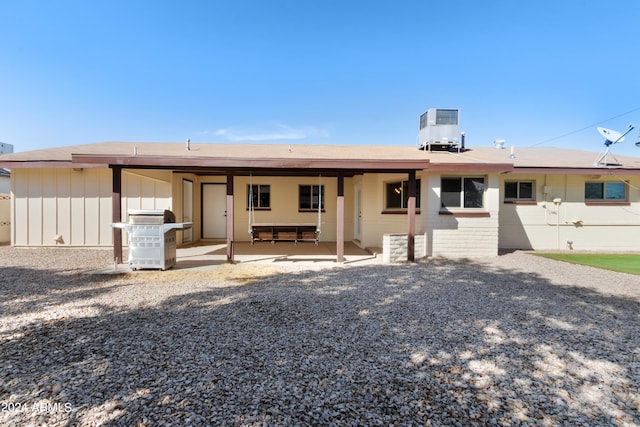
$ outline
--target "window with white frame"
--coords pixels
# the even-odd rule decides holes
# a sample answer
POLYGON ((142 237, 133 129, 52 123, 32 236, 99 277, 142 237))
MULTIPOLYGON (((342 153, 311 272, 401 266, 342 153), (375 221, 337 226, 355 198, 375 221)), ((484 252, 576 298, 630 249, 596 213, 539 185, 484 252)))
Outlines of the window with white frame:
POLYGON ((484 208, 484 203, 485 177, 441 177, 441 206, 444 208, 484 208))
POLYGON ((585 201, 603 201, 622 202, 627 201, 626 182, 585 182, 585 201))
MULTIPOLYGON (((401 181, 387 182, 385 186, 385 205, 386 209, 407 209, 408 205, 409 191, 408 180, 401 181)), ((416 208, 420 208, 420 179, 416 179, 416 208)))
POLYGON ((247 201, 247 206, 248 210, 251 206, 256 210, 265 209, 270 209, 270 185, 262 184, 247 185, 247 192, 248 196, 247 201))
POLYGON ((535 200, 535 183, 532 181, 506 181, 504 184, 504 201, 516 201, 520 200, 525 201, 531 201, 535 200))

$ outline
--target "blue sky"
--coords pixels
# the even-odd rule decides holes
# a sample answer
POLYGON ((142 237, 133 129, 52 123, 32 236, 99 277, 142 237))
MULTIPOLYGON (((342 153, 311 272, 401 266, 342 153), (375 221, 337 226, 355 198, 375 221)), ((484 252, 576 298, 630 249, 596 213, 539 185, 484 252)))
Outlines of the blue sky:
POLYGON ((0 141, 14 145, 16 151, 107 141, 134 141, 251 142, 305 144, 416 145, 419 116, 429 108, 460 108, 461 129, 466 133, 468 146, 491 145, 494 139, 505 139, 507 146, 554 146, 601 151, 603 140, 596 131, 596 125, 624 131, 630 122, 639 125, 613 153, 640 156, 636 143, 640 130, 640 36, 639 1, 447 1, 411 0, 377 1, 291 0, 167 1, 117 0, 67 1, 0 0, 0 141))

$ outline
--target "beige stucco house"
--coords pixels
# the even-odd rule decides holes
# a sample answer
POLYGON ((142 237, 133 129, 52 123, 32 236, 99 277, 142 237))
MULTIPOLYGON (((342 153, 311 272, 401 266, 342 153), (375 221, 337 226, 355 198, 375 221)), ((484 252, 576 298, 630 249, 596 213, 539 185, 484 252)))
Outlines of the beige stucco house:
POLYGON ((114 246, 117 255, 127 238, 109 224, 127 219, 128 209, 171 209, 179 221, 193 221, 193 229, 178 232, 178 245, 218 239, 227 240, 227 257, 233 261, 233 243, 252 240, 252 227, 267 224, 277 226, 307 225, 320 229, 321 240, 335 242, 339 261, 345 241, 353 241, 361 247, 382 247, 385 235, 406 235, 408 260, 418 256, 473 257, 498 255, 498 249, 640 251, 640 158, 616 156, 616 164, 593 165, 599 153, 551 148, 497 149, 493 147, 472 147, 462 151, 428 151, 402 146, 345 146, 234 144, 127 143, 108 142, 0 155, 0 167, 11 168, 11 244, 15 246, 114 246), (415 249, 415 241, 425 248, 415 249))

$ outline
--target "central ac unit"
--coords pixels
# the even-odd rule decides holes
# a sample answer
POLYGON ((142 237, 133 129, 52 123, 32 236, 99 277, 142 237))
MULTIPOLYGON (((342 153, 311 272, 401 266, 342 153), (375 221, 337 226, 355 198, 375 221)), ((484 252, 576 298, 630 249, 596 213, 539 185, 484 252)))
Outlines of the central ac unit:
POLYGON ((449 149, 458 145, 459 139, 459 109, 446 109, 432 108, 420 116, 420 126, 418 144, 420 149, 426 148, 449 149))

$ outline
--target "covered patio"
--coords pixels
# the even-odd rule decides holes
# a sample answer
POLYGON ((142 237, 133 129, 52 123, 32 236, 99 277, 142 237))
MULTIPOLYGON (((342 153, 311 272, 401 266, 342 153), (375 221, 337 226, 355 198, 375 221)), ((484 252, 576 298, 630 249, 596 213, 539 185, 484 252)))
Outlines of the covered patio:
MULTIPOLYGON (((238 192, 234 185, 236 177, 319 177, 335 183, 336 204, 335 221, 335 242, 332 242, 333 250, 325 254, 341 264, 349 260, 345 256, 347 249, 354 245, 345 246, 345 179, 368 173, 379 173, 402 174, 406 176, 408 193, 406 212, 407 219, 406 232, 408 236, 407 247, 407 261, 415 261, 414 244, 416 213, 416 173, 428 168, 429 160, 416 150, 401 150, 394 156, 389 156, 389 150, 377 150, 370 147, 357 153, 350 151, 344 152, 337 150, 328 154, 325 147, 299 147, 284 149, 280 147, 253 145, 251 151, 241 146, 237 151, 229 151, 228 146, 225 154, 216 156, 214 151, 207 155, 192 148, 181 152, 148 151, 135 147, 131 155, 113 154, 72 154, 72 163, 78 165, 108 166, 112 172, 112 219, 114 223, 122 221, 122 170, 164 169, 177 173, 188 173, 197 176, 217 176, 226 178, 226 217, 225 262, 234 263, 237 255, 244 255, 245 245, 238 241, 234 233, 236 217, 234 213, 234 199, 238 192)), ((114 228, 114 258, 122 260, 123 248, 122 231, 114 228)), ((276 247, 292 249, 285 256, 296 255, 304 246, 278 242, 276 247)), ((274 245, 267 245, 271 254, 274 245)), ((253 244, 252 251, 260 250, 253 244)))

